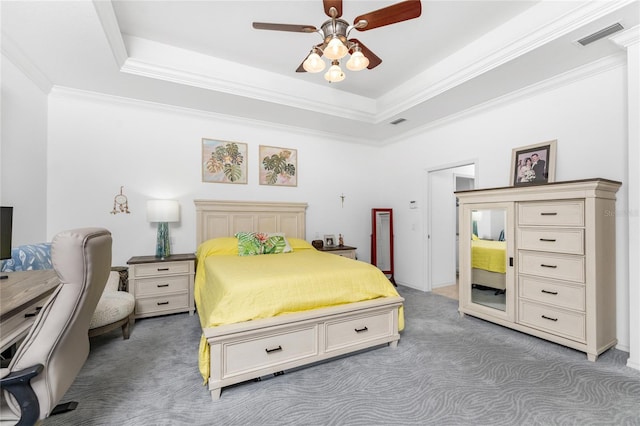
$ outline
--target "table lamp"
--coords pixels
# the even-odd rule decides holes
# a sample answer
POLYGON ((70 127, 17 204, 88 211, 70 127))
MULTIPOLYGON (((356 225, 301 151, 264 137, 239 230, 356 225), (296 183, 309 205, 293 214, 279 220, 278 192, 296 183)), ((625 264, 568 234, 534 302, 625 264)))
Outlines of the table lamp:
POLYGON ((170 243, 168 222, 175 222, 179 221, 179 205, 177 200, 147 200, 147 222, 157 222, 157 230, 156 257, 161 259, 170 256, 170 243))

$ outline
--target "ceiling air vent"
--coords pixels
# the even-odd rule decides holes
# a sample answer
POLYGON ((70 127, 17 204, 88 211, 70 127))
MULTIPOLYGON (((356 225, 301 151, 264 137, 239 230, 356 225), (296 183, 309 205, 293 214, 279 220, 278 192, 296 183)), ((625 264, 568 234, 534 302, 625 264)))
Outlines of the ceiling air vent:
POLYGON ((612 25, 602 29, 592 34, 577 40, 577 44, 578 43, 582 45, 585 46, 607 36, 608 36, 625 28, 619 23, 616 23, 612 25))
POLYGON ((391 124, 394 125, 397 125, 408 120, 404 119, 405 118, 399 118, 393 121, 389 123, 391 124))

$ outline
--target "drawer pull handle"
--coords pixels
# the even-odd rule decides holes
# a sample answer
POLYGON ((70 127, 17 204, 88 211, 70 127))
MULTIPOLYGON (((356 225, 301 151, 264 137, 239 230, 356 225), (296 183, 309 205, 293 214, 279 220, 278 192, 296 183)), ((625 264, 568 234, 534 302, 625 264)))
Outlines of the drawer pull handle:
POLYGON ((25 313, 24 317, 27 318, 33 317, 37 316, 38 312, 38 311, 30 313, 25 313))
POLYGON ((555 291, 550 291, 542 289, 541 292, 544 293, 553 295, 557 295, 559 293, 555 291))
POLYGON ((545 216, 554 216, 558 214, 557 212, 541 212, 540 215, 545 216))
POLYGON ((159 306, 163 305, 167 305, 170 303, 167 301, 163 302, 157 302, 158 307, 159 306))
POLYGON ((556 242, 556 239, 551 239, 543 238, 538 239, 543 242, 556 242))
POLYGON ((554 318, 545 316, 546 315, 541 315, 542 318, 547 320, 554 321, 554 322, 558 321, 558 318, 554 318))
POLYGON ((553 268, 553 269, 557 268, 557 265, 552 265, 542 264, 539 266, 547 268, 553 268))
POLYGON ((157 286, 158 288, 169 287, 169 284, 158 284, 157 286))
POLYGON ((357 329, 359 328, 354 329, 356 333, 359 333, 368 331, 368 329, 365 325, 363 328, 357 329))
POLYGON ((265 349, 266 353, 269 354, 280 351, 284 350, 283 349, 280 344, 278 347, 270 349, 266 348, 265 349))
POLYGON ((169 268, 157 268, 158 273, 159 272, 164 271, 168 271, 171 269, 169 268))

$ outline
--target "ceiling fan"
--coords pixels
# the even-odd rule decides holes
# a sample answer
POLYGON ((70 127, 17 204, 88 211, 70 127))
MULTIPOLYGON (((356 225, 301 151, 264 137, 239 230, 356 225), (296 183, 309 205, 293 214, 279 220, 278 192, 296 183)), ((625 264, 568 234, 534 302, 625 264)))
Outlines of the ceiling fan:
POLYGON ((331 66, 325 75, 325 79, 330 82, 338 82, 344 80, 345 76, 339 65, 339 61, 349 53, 351 55, 346 65, 349 70, 358 71, 365 68, 373 69, 383 61, 357 39, 348 37, 352 30, 364 31, 416 18, 421 15, 421 2, 417 0, 408 0, 355 17, 353 25, 342 19, 342 0, 323 0, 325 14, 331 18, 323 23, 319 29, 312 25, 303 25, 253 22, 253 28, 261 30, 270 30, 309 33, 317 32, 322 36, 323 42, 314 46, 295 72, 309 72, 316 73, 322 71, 326 66, 320 56, 324 56, 331 60, 331 66))

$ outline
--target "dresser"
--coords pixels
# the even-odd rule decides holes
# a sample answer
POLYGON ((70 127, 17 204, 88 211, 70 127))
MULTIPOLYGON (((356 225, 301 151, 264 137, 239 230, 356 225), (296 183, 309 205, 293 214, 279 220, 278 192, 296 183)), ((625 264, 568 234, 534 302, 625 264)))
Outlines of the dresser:
POLYGON ((616 344, 615 197, 621 183, 604 179, 589 179, 532 186, 501 188, 456 192, 459 201, 460 245, 460 293, 459 310, 462 315, 468 314, 585 352, 589 360, 595 361, 600 354, 616 344), (504 268, 494 268, 485 266, 496 262, 497 258, 504 268), (479 246, 491 248, 492 253, 480 251, 479 246))
POLYGON ((135 296, 135 319, 182 312, 187 312, 191 315, 195 312, 194 292, 195 254, 177 254, 161 259, 151 256, 142 256, 132 257, 127 263, 129 267, 129 282, 128 291, 135 296))
POLYGON ((326 247, 326 246, 318 249, 319 251, 333 254, 345 257, 356 260, 356 247, 347 246, 343 245, 344 246, 326 247))

